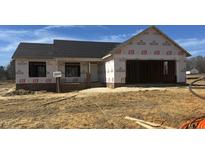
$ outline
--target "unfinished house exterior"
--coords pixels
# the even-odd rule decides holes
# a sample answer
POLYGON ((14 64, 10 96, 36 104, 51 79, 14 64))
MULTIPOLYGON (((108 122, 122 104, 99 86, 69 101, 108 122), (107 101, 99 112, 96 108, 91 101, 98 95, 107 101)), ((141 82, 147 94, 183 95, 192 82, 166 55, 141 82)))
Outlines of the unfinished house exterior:
POLYGON ((90 87, 103 86, 105 85, 112 88, 123 86, 126 84, 137 84, 152 83, 156 84, 161 83, 177 83, 182 84, 186 83, 186 57, 190 56, 190 54, 158 29, 154 26, 152 26, 126 41, 121 43, 101 42, 74 41, 58 40, 54 40, 53 44, 20 43, 12 58, 15 60, 16 72, 16 89, 42 90, 55 91, 56 85, 56 81, 52 73, 56 71, 61 71, 62 75, 60 85, 62 91, 67 91, 75 89, 81 89, 90 87))

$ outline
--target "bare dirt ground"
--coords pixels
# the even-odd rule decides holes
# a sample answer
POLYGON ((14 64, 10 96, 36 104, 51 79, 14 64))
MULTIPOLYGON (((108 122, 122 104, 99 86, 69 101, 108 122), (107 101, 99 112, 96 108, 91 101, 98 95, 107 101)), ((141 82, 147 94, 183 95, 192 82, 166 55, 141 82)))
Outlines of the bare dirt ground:
MULTIPOLYGON (((129 116, 142 119, 147 121, 154 122, 168 126, 177 128, 184 122, 191 118, 205 115, 205 101, 196 97, 190 93, 187 87, 183 87, 143 88, 126 87, 113 89, 105 88, 96 88, 73 92, 56 94, 57 93, 41 92, 26 93, 24 96, 23 93, 13 93, 15 84, 11 82, 2 82, 0 85, 0 128, 141 128, 132 121, 125 120, 124 117, 129 116)), ((198 89, 197 92, 205 96, 205 89, 198 89)))
MULTIPOLYGON (((189 84, 195 80, 201 77, 204 77, 205 75, 205 74, 194 74, 192 75, 187 75, 187 83, 189 84)), ((205 85, 205 80, 203 80, 196 83, 199 85, 205 85)))

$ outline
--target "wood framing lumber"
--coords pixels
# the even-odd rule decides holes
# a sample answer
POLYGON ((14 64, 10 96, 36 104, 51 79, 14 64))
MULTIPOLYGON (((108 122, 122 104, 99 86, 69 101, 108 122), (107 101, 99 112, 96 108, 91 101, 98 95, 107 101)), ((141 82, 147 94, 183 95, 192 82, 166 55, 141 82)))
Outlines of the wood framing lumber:
POLYGON ((141 126, 149 129, 154 129, 158 128, 167 129, 174 129, 172 127, 164 126, 160 124, 155 123, 146 121, 139 119, 134 118, 127 116, 126 115, 125 119, 134 121, 141 126))

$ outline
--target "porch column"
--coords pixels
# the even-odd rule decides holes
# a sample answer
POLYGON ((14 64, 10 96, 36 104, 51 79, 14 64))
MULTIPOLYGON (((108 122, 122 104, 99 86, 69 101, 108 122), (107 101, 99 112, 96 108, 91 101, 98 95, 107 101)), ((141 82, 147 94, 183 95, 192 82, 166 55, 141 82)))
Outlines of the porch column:
POLYGON ((58 60, 56 58, 56 71, 58 71, 58 60))
MULTIPOLYGON (((59 93, 60 93, 61 89, 61 78, 60 77, 56 77, 56 92, 59 93)), ((59 63, 58 59, 56 59, 56 66, 55 71, 59 71, 59 65, 58 67, 59 63)))
POLYGON ((89 84, 91 80, 91 62, 88 62, 88 69, 87 80, 89 84))
POLYGON ((92 63, 88 62, 88 73, 91 74, 91 64, 92 63))

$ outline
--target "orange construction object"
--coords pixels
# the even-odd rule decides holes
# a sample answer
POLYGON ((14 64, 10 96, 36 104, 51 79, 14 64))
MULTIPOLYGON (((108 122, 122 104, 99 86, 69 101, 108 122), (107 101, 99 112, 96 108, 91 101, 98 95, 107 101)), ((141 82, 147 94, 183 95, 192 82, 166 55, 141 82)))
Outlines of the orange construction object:
POLYGON ((188 121, 179 127, 181 129, 205 129, 205 117, 201 117, 199 118, 195 118, 188 121))
POLYGON ((205 119, 204 119, 200 121, 197 126, 197 129, 205 129, 205 119))

